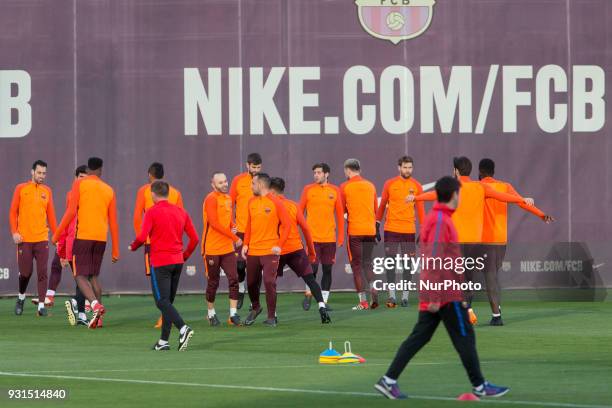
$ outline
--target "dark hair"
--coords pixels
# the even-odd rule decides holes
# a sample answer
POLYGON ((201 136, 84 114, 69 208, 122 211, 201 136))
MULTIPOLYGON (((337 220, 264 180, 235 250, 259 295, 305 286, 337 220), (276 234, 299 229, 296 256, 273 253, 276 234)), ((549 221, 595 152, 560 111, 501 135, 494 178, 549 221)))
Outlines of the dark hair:
POLYGON ((170 188, 168 183, 164 181, 158 181, 160 180, 153 182, 151 185, 151 190, 156 196, 164 198, 168 197, 170 188))
POLYGON ((438 180, 435 185, 435 189, 437 196, 437 201, 440 203, 448 203, 451 199, 454 192, 459 192, 460 187, 460 183, 456 178, 448 176, 444 176, 438 180))
POLYGON ((87 174, 87 167, 86 165, 82 165, 78 167, 77 167, 75 171, 75 177, 77 177, 82 174, 87 174))
POLYGON ((158 180, 163 179, 164 175, 164 168, 163 164, 158 162, 153 162, 150 166, 148 170, 148 174, 158 180))
POLYGON ((259 173, 253 177, 257 177, 258 181, 262 181, 266 188, 270 188, 271 182, 271 176, 266 173, 259 173))
POLYGON ((358 159, 352 158, 348 158, 350 159, 345 160, 344 164, 344 168, 346 168, 353 171, 360 171, 360 163, 358 159))
POLYGON ((402 166, 402 164, 407 163, 414 163, 413 158, 410 156, 403 156, 398 159, 398 166, 402 166))
POLYGON ((103 160, 100 158, 96 157, 92 157, 88 159, 87 168, 91 171, 95 171, 101 169, 103 165, 103 160))
POLYGON ((46 168, 47 167, 47 163, 41 160, 37 160, 33 163, 32 168, 32 170, 36 170, 36 167, 39 166, 46 168))
POLYGON ((322 169, 323 173, 328 173, 328 175, 331 171, 330 167, 328 164, 321 162, 323 163, 317 163, 313 165, 312 170, 314 171, 315 169, 320 168, 322 169))
POLYGON ((250 153, 247 157, 247 163, 250 164, 254 165, 258 165, 262 164, 262 158, 260 154, 258 153, 250 153))
POLYGON ((273 177, 270 182, 270 188, 274 190, 279 193, 283 193, 285 188, 285 180, 279 177, 273 177))
POLYGON ((479 173, 483 176, 487 177, 488 176, 490 177, 494 175, 495 171, 495 162, 491 159, 487 158, 483 158, 479 163, 479 173))
POLYGON ((468 176, 471 174, 472 168, 472 164, 469 158, 465 157, 466 156, 463 156, 459 157, 455 157, 453 160, 453 164, 454 168, 458 171, 461 176, 468 176))

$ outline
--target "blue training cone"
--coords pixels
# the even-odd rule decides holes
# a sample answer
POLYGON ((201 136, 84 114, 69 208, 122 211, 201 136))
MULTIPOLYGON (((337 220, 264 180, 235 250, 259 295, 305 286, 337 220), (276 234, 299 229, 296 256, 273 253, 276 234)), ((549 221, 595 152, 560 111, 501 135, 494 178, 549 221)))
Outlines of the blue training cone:
POLYGON ((333 347, 331 340, 329 343, 329 348, 328 348, 321 353, 319 357, 319 363, 322 364, 337 364, 339 359, 341 355, 338 351, 334 350, 333 347))

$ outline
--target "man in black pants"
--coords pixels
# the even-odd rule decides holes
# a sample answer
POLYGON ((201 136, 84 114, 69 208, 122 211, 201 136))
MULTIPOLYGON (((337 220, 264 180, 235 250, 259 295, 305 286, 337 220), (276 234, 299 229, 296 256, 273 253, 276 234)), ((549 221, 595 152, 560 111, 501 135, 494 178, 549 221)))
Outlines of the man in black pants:
POLYGON ((452 214, 457 206, 460 184, 455 178, 443 177, 436 184, 437 202, 423 224, 420 237, 421 249, 424 256, 419 295, 420 299, 418 320, 411 334, 401 345, 387 372, 375 385, 375 389, 390 399, 405 399, 406 395, 401 392, 397 380, 408 363, 424 345, 428 343, 442 320, 452 342, 460 357, 473 387, 473 393, 478 396, 498 397, 508 392, 509 388, 494 385, 486 381, 481 372, 476 346, 474 329, 470 323, 462 292, 459 284, 463 282, 465 259, 460 260, 461 254, 457 241, 457 232, 451 219, 452 214), (447 267, 447 259, 452 259, 454 267, 447 267), (449 288, 445 283, 452 283, 449 288))
POLYGON ((129 247, 131 251, 137 250, 149 236, 151 244, 150 254, 152 287, 157 306, 162 313, 162 321, 161 336, 152 349, 159 351, 169 350, 168 340, 173 323, 180 332, 178 351, 185 351, 194 332, 183 320, 173 305, 183 265, 197 246, 198 237, 190 217, 186 211, 168 202, 169 188, 168 182, 156 181, 151 186, 152 197, 155 204, 146 212, 140 233, 129 247), (184 232, 189 236, 189 242, 187 249, 183 251, 182 236, 184 232))

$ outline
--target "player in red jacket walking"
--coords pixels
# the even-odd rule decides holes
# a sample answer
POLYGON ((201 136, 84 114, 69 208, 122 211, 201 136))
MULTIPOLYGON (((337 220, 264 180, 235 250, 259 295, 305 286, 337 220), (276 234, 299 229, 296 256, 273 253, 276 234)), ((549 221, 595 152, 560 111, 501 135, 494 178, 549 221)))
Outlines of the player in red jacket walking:
POLYGON ((387 372, 375 385, 375 389, 390 399, 405 399, 406 395, 400 391, 397 380, 408 363, 424 345, 428 343, 442 320, 467 372, 475 395, 497 397, 507 393, 509 388, 494 385, 486 382, 481 372, 475 341, 475 332, 469 320, 466 304, 463 300, 463 293, 459 286, 463 281, 463 265, 467 269, 466 259, 461 259, 461 253, 458 241, 458 236, 451 217, 458 203, 460 185, 457 179, 450 177, 444 177, 436 182, 437 202, 426 218, 421 230, 420 243, 424 261, 422 269, 419 296, 420 300, 418 320, 411 334, 401 345, 387 372), (453 267, 446 266, 448 258, 452 260, 453 267), (444 262, 436 262, 437 258, 444 262))
POLYGON ((173 323, 180 331, 178 351, 184 351, 194 332, 184 321, 173 305, 183 265, 197 247, 198 237, 190 217, 185 210, 169 203, 168 198, 170 188, 168 183, 161 181, 157 181, 151 184, 152 197, 155 204, 145 214, 143 223, 140 233, 129 247, 129 250, 134 251, 144 244, 149 236, 151 244, 150 251, 152 287, 157 306, 162 313, 162 324, 160 340, 152 348, 157 351, 169 350, 168 340, 173 323), (189 243, 187 249, 183 250, 182 236, 184 232, 189 236, 189 243))

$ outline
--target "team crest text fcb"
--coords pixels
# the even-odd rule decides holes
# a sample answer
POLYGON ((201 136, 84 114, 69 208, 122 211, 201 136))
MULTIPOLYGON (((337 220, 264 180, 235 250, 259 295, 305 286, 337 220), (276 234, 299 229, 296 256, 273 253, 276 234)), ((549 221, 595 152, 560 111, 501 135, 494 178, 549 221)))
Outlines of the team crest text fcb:
POLYGON ((366 32, 376 38, 392 41, 393 44, 397 44, 403 40, 415 38, 425 32, 431 23, 433 15, 433 7, 436 0, 355 0, 358 10, 359 21, 366 32))

